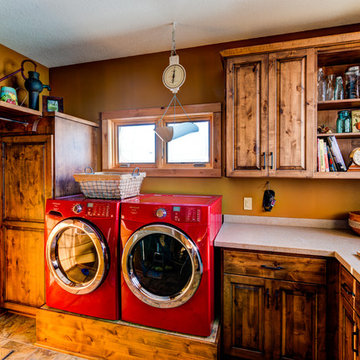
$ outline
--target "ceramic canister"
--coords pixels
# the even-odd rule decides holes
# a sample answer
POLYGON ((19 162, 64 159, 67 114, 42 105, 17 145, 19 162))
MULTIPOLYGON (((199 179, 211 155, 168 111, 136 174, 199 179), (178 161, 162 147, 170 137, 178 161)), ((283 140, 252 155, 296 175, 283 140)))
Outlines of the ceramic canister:
POLYGON ((0 91, 0 100, 5 102, 13 104, 18 105, 17 98, 16 90, 15 89, 11 87, 7 87, 3 86, 0 91))

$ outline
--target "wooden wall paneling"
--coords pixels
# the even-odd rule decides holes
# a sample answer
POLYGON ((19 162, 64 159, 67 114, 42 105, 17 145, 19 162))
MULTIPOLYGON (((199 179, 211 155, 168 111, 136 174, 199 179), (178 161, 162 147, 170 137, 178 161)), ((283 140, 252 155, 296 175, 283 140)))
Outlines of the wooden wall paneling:
POLYGON ((5 279, 5 301, 8 301, 38 307, 45 303, 44 262, 44 233, 42 229, 20 228, 5 226, 4 234, 6 266, 5 279))
POLYGON ((17 221, 38 222, 43 223, 44 219, 45 199, 52 196, 52 174, 50 170, 52 162, 52 137, 48 135, 35 135, 33 136, 23 136, 5 137, 1 139, 3 164, 2 169, 3 178, 2 189, 2 221, 17 221))
POLYGON ((52 135, 32 135, 30 136, 14 136, 1 138, 2 165, 1 178, 1 189, 2 209, 1 213, 2 239, 1 244, 2 254, 2 282, 1 280, 4 308, 10 302, 32 306, 41 306, 45 302, 43 249, 44 239, 43 229, 45 204, 45 199, 52 196, 52 135))
POLYGON ((273 53, 269 55, 269 160, 270 164, 269 175, 274 176, 309 177, 312 173, 313 132, 315 121, 315 52, 312 48, 304 50, 296 50, 279 53, 273 53))
POLYGON ((96 144, 94 135, 95 131, 95 127, 83 122, 74 121, 59 117, 55 117, 55 134, 54 155, 55 197, 80 193, 80 188, 78 183, 73 178, 73 173, 83 173, 86 167, 91 167, 96 172, 96 144))
POLYGON ((64 312, 47 310, 47 308, 38 310, 36 318, 37 339, 36 345, 92 357, 106 359, 140 359, 167 360, 204 360, 217 359, 219 335, 218 326, 214 330, 213 334, 208 338, 203 338, 173 333, 134 325, 122 322, 105 321, 89 317, 72 315, 64 312))
POLYGON ((267 70, 268 62, 268 55, 257 55, 231 59, 227 60, 226 75, 226 141, 226 172, 227 176, 265 176, 267 172, 265 161, 266 154, 268 150, 267 134, 268 122, 268 96, 268 74, 267 70))

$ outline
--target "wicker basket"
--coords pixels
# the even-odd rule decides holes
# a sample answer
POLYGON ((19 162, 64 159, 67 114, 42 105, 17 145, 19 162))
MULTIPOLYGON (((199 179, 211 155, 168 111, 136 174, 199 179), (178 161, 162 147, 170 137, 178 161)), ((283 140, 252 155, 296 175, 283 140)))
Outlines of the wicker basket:
POLYGON ((139 195, 142 182, 146 176, 145 172, 139 172, 139 168, 135 168, 132 173, 124 174, 106 173, 102 172, 98 173, 94 173, 91 168, 85 168, 85 173, 73 175, 75 180, 79 183, 81 191, 87 198, 116 199, 123 199, 139 195), (93 172, 86 172, 89 169, 93 172))

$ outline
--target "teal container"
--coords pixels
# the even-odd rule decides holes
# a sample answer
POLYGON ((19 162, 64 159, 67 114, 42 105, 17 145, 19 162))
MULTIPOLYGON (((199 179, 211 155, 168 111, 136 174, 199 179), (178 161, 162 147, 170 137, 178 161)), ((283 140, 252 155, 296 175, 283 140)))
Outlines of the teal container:
POLYGON ((344 122, 343 111, 339 111, 338 113, 338 117, 336 123, 336 133, 343 133, 344 131, 344 124, 345 126, 344 122))

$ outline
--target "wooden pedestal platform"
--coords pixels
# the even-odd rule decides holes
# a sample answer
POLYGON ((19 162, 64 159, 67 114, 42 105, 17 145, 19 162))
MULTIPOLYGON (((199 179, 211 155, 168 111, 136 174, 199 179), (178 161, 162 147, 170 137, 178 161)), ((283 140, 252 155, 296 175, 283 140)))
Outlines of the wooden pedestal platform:
POLYGON ((36 345, 43 347, 86 357, 90 359, 112 359, 181 360, 206 360, 218 358, 219 348, 220 327, 218 321, 214 323, 212 334, 206 338, 186 335, 144 327, 120 321, 109 321, 96 319, 91 317, 76 315, 53 309, 44 307, 38 310, 36 317, 36 345))

